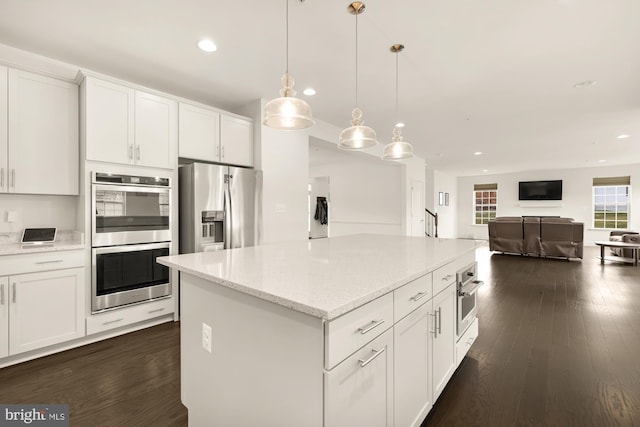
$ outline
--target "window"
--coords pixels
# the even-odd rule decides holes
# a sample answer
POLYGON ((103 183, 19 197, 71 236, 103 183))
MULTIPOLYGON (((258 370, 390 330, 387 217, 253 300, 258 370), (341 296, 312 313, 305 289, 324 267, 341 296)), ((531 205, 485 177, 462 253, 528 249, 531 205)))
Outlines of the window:
POLYGON ((629 199, 630 187, 630 177, 619 177, 593 178, 593 227, 599 229, 628 229, 630 197, 629 199))
POLYGON ((487 224, 489 220, 495 219, 496 215, 497 201, 497 184, 476 184, 474 187, 474 224, 487 224))

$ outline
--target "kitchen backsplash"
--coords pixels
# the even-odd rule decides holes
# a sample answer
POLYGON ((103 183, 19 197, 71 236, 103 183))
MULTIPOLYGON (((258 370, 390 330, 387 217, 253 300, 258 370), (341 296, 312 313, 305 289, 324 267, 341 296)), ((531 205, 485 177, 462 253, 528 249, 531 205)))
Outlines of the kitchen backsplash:
MULTIPOLYGON (((77 241, 83 244, 84 240, 84 233, 79 232, 74 230, 58 230, 56 236, 56 242, 69 241, 77 241)), ((0 244, 5 244, 20 243, 22 236, 22 231, 18 232, 0 232, 0 244)))

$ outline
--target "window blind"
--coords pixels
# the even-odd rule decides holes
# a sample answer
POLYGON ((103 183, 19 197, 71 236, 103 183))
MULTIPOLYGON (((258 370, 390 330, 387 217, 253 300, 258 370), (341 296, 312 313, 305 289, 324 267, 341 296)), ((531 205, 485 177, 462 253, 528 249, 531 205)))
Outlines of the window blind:
POLYGON ((630 185, 630 176, 623 176, 621 177, 609 177, 593 178, 593 186, 613 186, 630 185))
POLYGON ((474 191, 482 191, 493 190, 497 190, 497 183, 493 183, 491 184, 474 184, 474 191))

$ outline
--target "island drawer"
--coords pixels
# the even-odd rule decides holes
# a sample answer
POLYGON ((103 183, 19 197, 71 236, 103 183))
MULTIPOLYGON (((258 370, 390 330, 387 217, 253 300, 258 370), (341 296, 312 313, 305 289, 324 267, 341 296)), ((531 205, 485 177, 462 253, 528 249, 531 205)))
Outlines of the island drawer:
POLYGON ((325 369, 331 369, 348 356, 392 326, 394 322, 393 313, 393 293, 391 292, 339 317, 325 323, 325 369))
POLYGON ((397 322, 410 313, 432 298, 432 274, 430 273, 418 278, 399 288, 394 291, 394 322, 397 322))
POLYGON ((445 289, 450 285, 455 283, 456 277, 456 272, 471 263, 475 262, 475 252, 470 252, 439 268, 433 272, 433 295, 436 295, 445 289))

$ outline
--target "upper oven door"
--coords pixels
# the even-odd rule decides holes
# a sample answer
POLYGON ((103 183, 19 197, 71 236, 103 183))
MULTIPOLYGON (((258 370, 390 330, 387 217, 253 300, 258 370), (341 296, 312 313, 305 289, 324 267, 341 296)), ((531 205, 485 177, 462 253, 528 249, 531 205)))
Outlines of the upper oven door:
POLYGON ((162 188, 126 185, 116 185, 93 183, 92 188, 92 247, 109 246, 127 244, 171 241, 170 223, 171 219, 169 188, 162 188))

